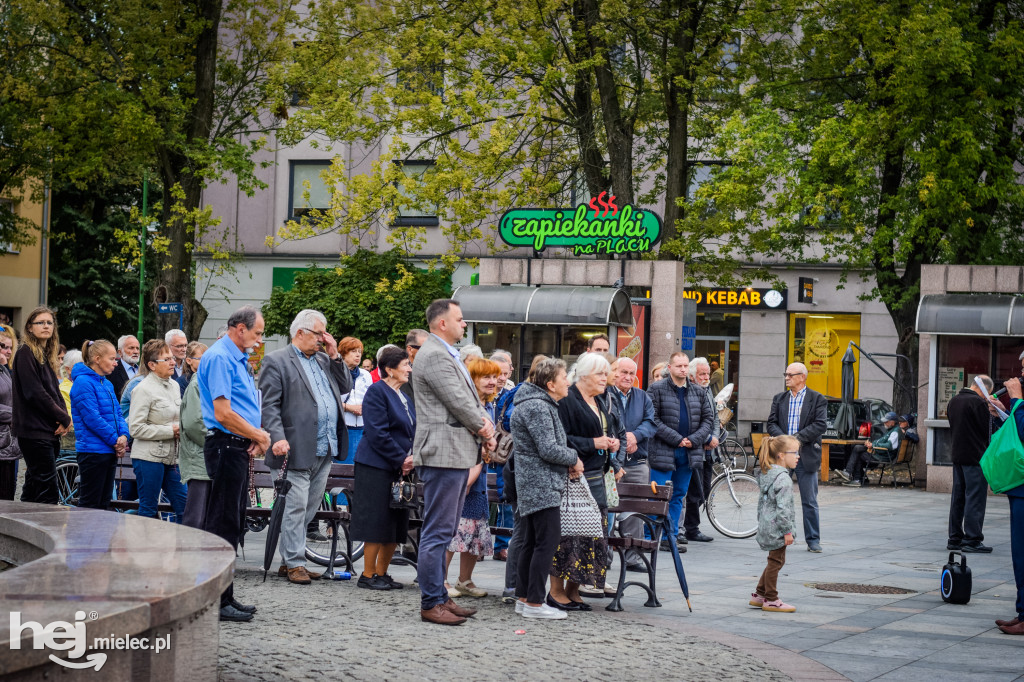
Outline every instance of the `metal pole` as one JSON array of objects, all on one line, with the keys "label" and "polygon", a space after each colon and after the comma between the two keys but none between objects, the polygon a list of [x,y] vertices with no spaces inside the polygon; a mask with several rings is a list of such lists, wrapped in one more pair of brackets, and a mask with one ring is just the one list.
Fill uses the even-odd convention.
[{"label": "metal pole", "polygon": [[140,271],[139,294],[138,325],[138,339],[141,344],[144,338],[143,333],[144,297],[145,261],[146,236],[148,225],[146,220],[147,216],[148,192],[148,171],[144,171],[143,187],[142,208],[141,214],[142,222],[140,233]]}]

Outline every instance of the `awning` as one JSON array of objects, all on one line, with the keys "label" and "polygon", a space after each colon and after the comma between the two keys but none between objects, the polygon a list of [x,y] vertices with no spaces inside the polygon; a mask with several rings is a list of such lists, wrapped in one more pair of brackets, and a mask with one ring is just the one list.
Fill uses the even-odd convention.
[{"label": "awning", "polygon": [[943,294],[922,296],[918,310],[916,328],[917,333],[974,336],[1024,336],[1024,304],[1019,296],[983,294]]},{"label": "awning", "polygon": [[631,303],[628,295],[622,289],[595,287],[559,287],[485,286],[460,286],[452,296],[459,303],[465,320],[469,322],[564,325],[612,325],[628,327],[633,324]]}]

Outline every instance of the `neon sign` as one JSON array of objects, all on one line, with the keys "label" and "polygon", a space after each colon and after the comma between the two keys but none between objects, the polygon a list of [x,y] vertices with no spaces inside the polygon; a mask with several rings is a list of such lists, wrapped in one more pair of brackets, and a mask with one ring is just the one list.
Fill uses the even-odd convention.
[{"label": "neon sign", "polygon": [[649,252],[660,238],[662,229],[661,220],[654,212],[636,208],[629,203],[619,208],[615,203],[615,196],[603,192],[586,204],[580,204],[573,209],[545,209],[537,208],[513,209],[506,212],[499,221],[499,235],[506,244],[519,247],[531,247],[539,253],[549,246],[572,248],[574,255],[640,253]]}]

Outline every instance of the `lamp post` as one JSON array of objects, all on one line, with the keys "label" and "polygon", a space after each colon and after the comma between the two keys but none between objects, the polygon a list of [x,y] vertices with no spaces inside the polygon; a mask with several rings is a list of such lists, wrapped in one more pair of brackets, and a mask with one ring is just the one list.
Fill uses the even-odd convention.
[{"label": "lamp post", "polygon": [[148,229],[147,216],[148,192],[148,171],[144,171],[143,187],[142,208],[141,214],[142,218],[142,223],[140,233],[140,270],[139,293],[138,326],[138,338],[141,344],[143,337],[144,297],[145,261],[146,235]]}]

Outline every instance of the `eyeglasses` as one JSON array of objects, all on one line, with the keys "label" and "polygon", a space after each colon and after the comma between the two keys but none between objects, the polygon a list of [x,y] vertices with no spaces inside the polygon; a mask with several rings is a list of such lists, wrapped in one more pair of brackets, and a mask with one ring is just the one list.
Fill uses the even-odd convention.
[{"label": "eyeglasses", "polygon": [[41,321],[33,321],[30,325],[49,326],[54,326],[54,321],[50,320],[43,320]]},{"label": "eyeglasses", "polygon": [[150,362],[163,363],[174,363],[175,361],[173,357],[165,357],[167,358],[163,358],[152,360],[148,361]]},{"label": "eyeglasses", "polygon": [[799,376],[803,376],[803,373],[784,373],[784,377],[786,378],[790,378]]},{"label": "eyeglasses", "polygon": [[[418,344],[407,344],[407,347],[411,349],[418,350],[422,347]],[[1024,373],[1024,370],[1022,370],[1022,373]]]},{"label": "eyeglasses", "polygon": [[13,347],[11,344],[4,343],[0,343],[0,350],[9,350]]},{"label": "eyeglasses", "polygon": [[799,451],[786,451],[782,454],[788,455],[799,454]]},{"label": "eyeglasses", "polygon": [[183,349],[187,348],[188,344],[186,343],[184,344],[174,344],[170,345],[171,348],[178,349]]},{"label": "eyeglasses", "polygon": [[300,328],[304,331],[318,338],[323,338],[326,332],[326,331],[317,332],[311,329],[305,328]]}]

